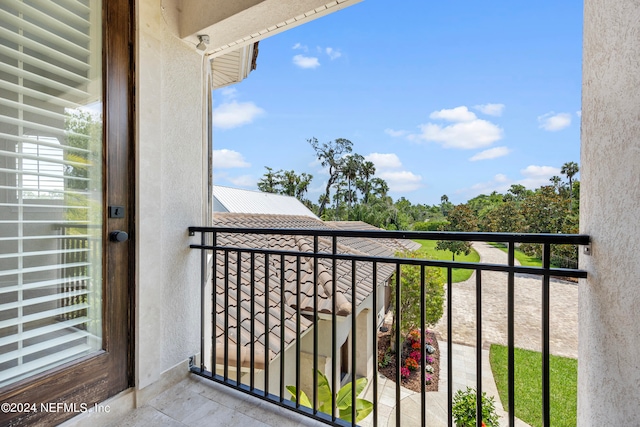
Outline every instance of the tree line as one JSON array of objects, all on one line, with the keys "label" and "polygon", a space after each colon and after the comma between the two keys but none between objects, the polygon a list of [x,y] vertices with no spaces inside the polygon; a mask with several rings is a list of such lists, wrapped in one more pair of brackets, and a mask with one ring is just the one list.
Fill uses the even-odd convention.
[{"label": "tree line", "polygon": [[[441,198],[441,203],[436,205],[415,204],[402,197],[395,201],[387,194],[389,190],[388,184],[376,174],[375,165],[353,150],[353,142],[343,138],[321,143],[315,137],[307,141],[316,154],[316,158],[329,174],[324,191],[315,203],[306,197],[313,175],[282,170],[275,171],[269,166],[257,185],[261,191],[289,195],[299,199],[323,220],[343,220],[362,221],[380,228],[391,230],[516,232],[537,233],[578,233],[580,182],[575,179],[580,167],[574,162],[568,162],[561,166],[561,176],[553,176],[548,184],[532,190],[515,183],[505,193],[494,192],[477,196],[462,204],[454,205],[445,194]],[[570,245],[562,246],[558,245],[551,248],[555,265],[572,266],[577,259],[577,247]],[[444,242],[438,242],[438,249],[450,249],[456,255],[470,251],[470,244],[466,242]],[[541,256],[540,246],[523,244],[520,248],[527,254]]]}]

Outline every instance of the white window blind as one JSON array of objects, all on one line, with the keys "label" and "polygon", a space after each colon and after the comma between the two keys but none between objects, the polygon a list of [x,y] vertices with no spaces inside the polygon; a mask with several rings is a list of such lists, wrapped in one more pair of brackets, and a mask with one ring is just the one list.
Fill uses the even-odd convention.
[{"label": "white window blind", "polygon": [[102,126],[101,95],[102,22],[100,1],[92,0],[15,0],[0,2],[0,387],[82,357],[101,348],[102,230]]}]

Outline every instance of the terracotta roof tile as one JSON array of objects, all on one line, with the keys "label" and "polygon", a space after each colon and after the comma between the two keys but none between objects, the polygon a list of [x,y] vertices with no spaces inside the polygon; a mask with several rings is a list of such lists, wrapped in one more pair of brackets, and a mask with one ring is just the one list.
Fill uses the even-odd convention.
[{"label": "terracotta roof tile", "polygon": [[[223,361],[224,337],[224,311],[225,286],[228,282],[228,326],[229,356],[235,363],[238,328],[237,316],[238,298],[237,294],[238,278],[240,278],[240,343],[243,347],[241,364],[247,367],[250,361],[246,348],[250,346],[252,321],[255,332],[254,346],[257,368],[280,353],[281,317],[281,291],[285,292],[284,325],[285,347],[292,344],[296,336],[296,311],[299,303],[302,314],[312,315],[317,297],[317,312],[329,314],[333,313],[333,260],[318,259],[317,286],[314,285],[314,258],[310,256],[292,256],[270,255],[266,266],[264,254],[254,254],[253,278],[251,271],[251,254],[243,252],[238,263],[237,251],[228,251],[228,276],[225,283],[224,256],[220,251],[216,257],[216,314],[217,320],[216,337],[218,362]],[[240,228],[270,228],[335,229],[335,225],[303,216],[225,213],[216,213],[213,225]],[[300,236],[218,233],[217,240],[218,245],[235,248],[257,248],[313,253],[314,237]],[[396,239],[380,241],[361,238],[339,238],[336,253],[392,257],[400,244]],[[349,315],[352,310],[352,260],[336,260],[335,265],[335,294],[336,314],[342,316]],[[367,262],[356,262],[355,300],[357,306],[372,293],[373,285],[373,265]],[[393,264],[379,264],[377,270],[377,285],[384,284],[394,272]],[[318,241],[318,252],[331,253],[332,243],[330,238],[320,237]],[[268,312],[271,334],[269,340],[269,354],[265,356],[265,318]],[[304,333],[314,323],[303,315],[300,322],[300,334]],[[250,293],[253,285],[255,300],[253,314]],[[269,276],[268,305],[267,300],[266,277]]]}]

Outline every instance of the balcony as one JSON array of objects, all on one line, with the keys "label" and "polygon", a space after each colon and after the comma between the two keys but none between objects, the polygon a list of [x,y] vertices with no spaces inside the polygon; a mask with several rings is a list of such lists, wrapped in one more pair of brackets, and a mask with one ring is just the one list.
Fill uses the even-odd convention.
[{"label": "balcony", "polygon": [[[496,396],[489,366],[483,324],[496,321],[486,317],[487,304],[483,304],[485,278],[496,274],[504,281],[505,339],[508,347],[509,397],[501,416],[503,425],[521,425],[514,415],[514,347],[521,346],[522,337],[516,335],[517,315],[523,308],[516,305],[520,277],[536,277],[539,283],[538,324],[528,326],[538,330],[542,364],[542,425],[550,425],[550,385],[549,360],[552,344],[564,338],[554,333],[550,312],[554,304],[551,298],[552,278],[586,278],[586,272],[575,269],[552,268],[549,261],[552,245],[587,245],[590,237],[582,235],[550,235],[483,233],[442,233],[339,230],[331,227],[309,228],[309,224],[300,224],[295,228],[251,228],[250,222],[239,227],[237,223],[212,228],[190,227],[190,234],[200,236],[200,243],[190,247],[202,252],[202,284],[201,349],[191,372],[197,376],[263,402],[260,406],[277,406],[326,424],[347,425],[357,416],[355,406],[341,406],[333,392],[324,413],[318,409],[324,397],[318,386],[323,377],[312,374],[320,370],[333,391],[364,378],[369,379],[365,389],[357,396],[356,387],[351,387],[346,399],[353,402],[360,396],[372,402],[373,410],[359,425],[453,425],[451,406],[455,391],[468,385],[477,388],[479,397],[484,390]],[[425,325],[425,267],[440,267],[446,272],[444,320],[439,322],[441,363],[439,392],[412,393],[400,386],[400,363],[396,367],[395,378],[388,379],[378,373],[378,332],[385,323],[387,301],[400,314],[395,323],[395,348],[402,348],[399,328],[403,314],[400,306],[403,288],[388,301],[390,288],[396,287],[409,266],[417,266],[420,272],[420,324]],[[394,257],[388,248],[402,249],[408,239],[442,240],[503,243],[507,246],[506,263],[470,263]],[[455,318],[460,311],[453,296],[457,288],[452,282],[453,268],[469,269],[474,271],[475,305],[466,308],[465,319]],[[541,244],[543,256],[543,268],[516,266],[514,254],[515,246],[521,243]],[[456,328],[475,328],[473,346],[457,344],[445,337],[455,337]],[[425,363],[419,369],[421,385],[426,379]],[[482,400],[476,398],[476,411],[481,412]],[[526,318],[537,317],[528,306]],[[306,407],[301,391],[305,391],[309,401]],[[428,354],[421,345],[421,361]]]}]

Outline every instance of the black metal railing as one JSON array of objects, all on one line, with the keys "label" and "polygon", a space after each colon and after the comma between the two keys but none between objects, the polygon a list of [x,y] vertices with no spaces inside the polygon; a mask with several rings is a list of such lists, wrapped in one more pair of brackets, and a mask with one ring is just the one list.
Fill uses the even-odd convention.
[{"label": "black metal railing", "polygon": [[[587,272],[576,269],[552,268],[550,263],[551,245],[589,245],[589,237],[585,235],[381,231],[351,231],[331,229],[281,229],[210,227],[189,227],[190,235],[201,234],[200,243],[189,246],[201,251],[202,267],[200,363],[192,368],[193,373],[329,424],[338,425],[355,425],[356,405],[352,404],[347,415],[336,400],[336,390],[342,385],[340,372],[345,365],[340,344],[349,345],[347,383],[351,383],[351,403],[356,401],[356,381],[358,376],[366,376],[371,380],[373,408],[368,423],[378,426],[378,328],[380,324],[378,312],[388,285],[395,287],[395,347],[400,350],[400,308],[402,267],[411,265],[420,267],[421,369],[421,425],[427,425],[425,390],[425,268],[438,267],[446,269],[448,425],[452,426],[453,366],[452,269],[469,269],[475,271],[476,301],[476,414],[482,414],[482,272],[506,272],[507,290],[508,403],[505,408],[510,426],[515,426],[514,366],[515,274],[537,275],[541,278],[542,308],[541,328],[542,342],[542,425],[550,426],[550,278],[586,278]],[[437,240],[504,243],[507,247],[507,265],[396,257],[392,254],[367,255],[349,248],[363,239],[369,242],[390,242],[389,247],[402,246],[400,239]],[[542,267],[515,266],[515,246],[520,243],[542,244]],[[402,426],[400,364],[398,360],[395,375],[395,425]],[[321,398],[318,369],[325,372],[332,391],[330,403],[320,410]],[[309,402],[305,402],[301,390],[307,390]],[[286,386],[295,386],[291,394]],[[481,426],[481,417],[477,416],[477,425]]]}]

